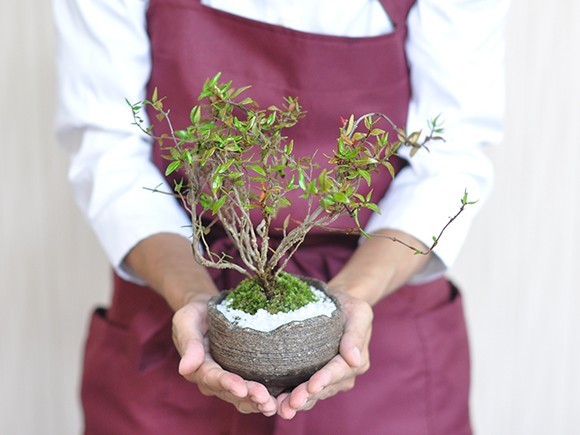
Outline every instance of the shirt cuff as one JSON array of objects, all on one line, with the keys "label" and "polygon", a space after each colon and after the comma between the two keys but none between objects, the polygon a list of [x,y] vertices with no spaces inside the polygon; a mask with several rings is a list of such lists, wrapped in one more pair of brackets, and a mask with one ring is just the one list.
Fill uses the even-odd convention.
[{"label": "shirt cuff", "polygon": [[369,234],[384,229],[389,229],[401,231],[414,237],[428,247],[432,246],[434,239],[459,211],[461,207],[461,201],[466,191],[468,192],[468,201],[478,201],[474,204],[466,205],[463,212],[446,228],[433,251],[435,255],[422,270],[411,278],[410,283],[417,284],[435,279],[444,274],[454,263],[467,236],[470,226],[490,191],[493,178],[491,166],[485,158],[481,163],[481,176],[445,171],[419,175],[411,166],[404,167],[394,179],[386,195],[378,204],[381,214],[374,213],[364,229]]}]

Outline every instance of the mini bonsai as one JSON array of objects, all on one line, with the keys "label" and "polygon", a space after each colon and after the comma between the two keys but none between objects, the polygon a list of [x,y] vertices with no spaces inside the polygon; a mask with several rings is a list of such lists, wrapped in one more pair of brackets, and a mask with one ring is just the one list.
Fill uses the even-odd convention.
[{"label": "mini bonsai", "polygon": [[[371,177],[382,165],[394,176],[394,168],[390,160],[401,146],[411,147],[411,156],[430,141],[440,139],[441,130],[436,119],[429,123],[429,132],[422,138],[421,132],[407,133],[393,124],[389,117],[379,113],[365,114],[356,119],[352,114],[339,125],[336,147],[325,168],[318,167],[311,156],[294,156],[293,141],[284,136],[284,130],[295,125],[305,114],[297,99],[288,96],[281,107],[261,108],[252,98],[241,95],[250,87],[234,88],[231,82],[221,82],[219,74],[205,82],[197,104],[190,111],[190,124],[186,128],[174,129],[167,109],[155,89],[150,100],[131,105],[135,124],[158,141],[168,160],[166,175],[177,175],[174,190],[191,216],[193,254],[196,261],[209,268],[233,269],[245,277],[238,287],[226,295],[229,307],[251,314],[263,309],[270,313],[286,312],[298,309],[316,300],[311,280],[298,278],[283,272],[289,261],[313,227],[330,228],[339,216],[352,216],[353,228],[349,231],[369,237],[359,223],[359,211],[364,208],[379,212],[377,205],[371,201],[371,195],[358,193],[362,183],[371,184]],[[237,249],[242,265],[225,252],[212,252],[207,238],[218,223]],[[145,128],[139,114],[144,105],[153,108],[159,121],[168,123],[169,133],[155,136],[152,127]],[[289,192],[299,192],[300,199],[307,202],[307,212],[304,216],[283,215],[291,205]],[[310,374],[337,354],[342,325],[338,315],[340,330],[331,340],[329,354],[310,368]],[[378,126],[381,121],[390,124],[397,136],[395,141],[390,141],[388,132]],[[419,255],[433,250],[446,225],[427,252],[416,250]],[[296,381],[270,388],[275,393]],[[278,242],[273,246],[270,237],[271,232],[277,232]],[[467,193],[462,200],[461,209],[450,221],[456,218],[467,203]],[[228,351],[237,344],[229,343],[221,347]],[[252,374],[242,370],[244,377],[251,379]],[[269,376],[288,377],[284,372]],[[269,379],[258,378],[268,385]],[[212,355],[217,347],[212,343]]]}]

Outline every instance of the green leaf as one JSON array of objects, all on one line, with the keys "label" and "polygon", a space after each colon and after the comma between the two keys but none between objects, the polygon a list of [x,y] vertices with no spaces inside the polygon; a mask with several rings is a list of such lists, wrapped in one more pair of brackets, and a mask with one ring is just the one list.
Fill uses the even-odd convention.
[{"label": "green leaf", "polygon": [[338,203],[345,203],[349,202],[348,197],[342,192],[336,192],[336,193],[332,195],[333,200]]},{"label": "green leaf", "polygon": [[305,191],[307,189],[305,177],[303,170],[300,167],[299,172],[299,177],[298,184],[301,189]]},{"label": "green leaf", "polygon": [[235,98],[248,89],[251,88],[251,85],[247,85],[249,86],[245,86],[241,87],[234,91],[230,98],[234,99]]},{"label": "green leaf", "polygon": [[364,119],[365,128],[368,130],[371,130],[374,124],[372,118],[369,116],[365,116]]},{"label": "green leaf", "polygon": [[381,214],[381,212],[379,208],[376,204],[372,203],[367,203],[363,205],[365,208],[369,209],[378,214]]},{"label": "green leaf", "polygon": [[172,162],[167,166],[165,173],[165,176],[167,176],[178,170],[181,166],[181,161],[177,160]]},{"label": "green leaf", "polygon": [[288,155],[292,154],[294,144],[292,140],[290,142],[286,144],[284,149],[284,153]]},{"label": "green leaf", "polygon": [[258,165],[248,165],[247,167],[260,175],[265,176],[266,176],[266,173],[262,167]]},{"label": "green leaf", "polygon": [[464,205],[472,205],[477,203],[478,201],[479,200],[472,201],[468,201],[468,192],[465,188],[464,195],[461,200],[461,204]]},{"label": "green leaf", "polygon": [[352,113],[348,119],[347,124],[345,128],[345,132],[347,135],[351,134],[354,126],[354,116]]},{"label": "green leaf", "polygon": [[212,86],[216,85],[218,81],[221,76],[221,74],[223,73],[219,72],[209,81],[209,85]]},{"label": "green leaf", "polygon": [[176,132],[175,130],[175,135],[179,138],[184,140],[188,140],[189,138],[189,132],[186,130],[177,130]]},{"label": "green leaf", "polygon": [[212,207],[214,201],[212,200],[211,196],[205,193],[202,193],[199,198],[199,202],[205,210],[210,210]]},{"label": "green leaf", "polygon": [[190,113],[190,119],[193,125],[194,124],[198,124],[201,118],[201,110],[199,106],[194,106]]},{"label": "green leaf", "polygon": [[226,162],[222,164],[220,164],[216,170],[216,172],[218,172],[222,173],[228,171],[230,168],[235,162],[235,160],[233,159],[231,159]]},{"label": "green leaf", "polygon": [[278,207],[281,208],[287,207],[291,206],[291,202],[286,198],[282,197],[278,199]]},{"label": "green leaf", "polygon": [[365,179],[366,182],[369,187],[371,184],[371,177],[368,171],[358,168],[357,171],[358,175]]},{"label": "green leaf", "polygon": [[328,179],[328,175],[326,169],[323,169],[320,174],[318,178],[318,181],[320,189],[324,192],[328,191],[329,184]]},{"label": "green leaf", "polygon": [[229,177],[227,178],[234,180],[239,179],[243,177],[243,173],[238,171],[234,171],[236,172],[229,172],[227,176]]},{"label": "green leaf", "polygon": [[315,181],[311,181],[313,182],[310,182],[307,188],[310,194],[317,195],[319,191]]},{"label": "green leaf", "polygon": [[321,198],[320,203],[321,207],[325,210],[329,210],[335,203],[330,197],[323,197],[325,198]]},{"label": "green leaf", "polygon": [[221,196],[218,200],[213,203],[212,208],[212,212],[215,214],[219,213],[218,212],[223,206],[224,205],[227,198],[226,194],[225,196]]},{"label": "green leaf", "polygon": [[181,156],[181,154],[178,149],[174,148],[170,148],[169,150],[170,152],[171,160],[180,160]]},{"label": "green leaf", "polygon": [[216,194],[218,190],[222,187],[223,183],[223,177],[219,175],[218,175],[214,177],[211,184],[212,191],[215,195]]},{"label": "green leaf", "polygon": [[412,132],[408,137],[408,141],[412,144],[417,144],[419,140],[422,133],[422,131],[420,130],[418,131]]},{"label": "green leaf", "polygon": [[267,116],[266,123],[267,125],[271,125],[275,122],[276,118],[276,112],[271,112],[268,117]]},{"label": "green leaf", "polygon": [[389,162],[383,162],[383,166],[389,171],[389,174],[391,174],[391,178],[395,178],[395,168],[393,168],[393,165]]},{"label": "green leaf", "polygon": [[355,211],[354,209],[353,217],[355,221],[357,227],[361,232],[362,235],[366,238],[370,238],[370,237],[361,227],[358,215],[358,209],[356,209]]}]

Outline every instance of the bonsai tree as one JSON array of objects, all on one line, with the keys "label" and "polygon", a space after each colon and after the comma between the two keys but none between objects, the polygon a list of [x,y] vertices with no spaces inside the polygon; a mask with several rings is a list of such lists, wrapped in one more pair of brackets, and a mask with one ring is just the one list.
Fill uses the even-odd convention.
[{"label": "bonsai tree", "polygon": [[[136,126],[155,138],[166,152],[168,163],[166,175],[178,173],[174,194],[180,197],[192,220],[193,254],[197,262],[206,267],[235,270],[247,278],[229,295],[233,307],[254,314],[260,307],[272,312],[293,310],[315,299],[307,284],[283,272],[289,260],[313,227],[331,228],[338,217],[347,215],[353,218],[353,228],[349,231],[369,237],[360,226],[358,215],[362,208],[380,212],[369,194],[359,194],[362,183],[371,184],[371,175],[384,166],[394,178],[394,169],[390,160],[401,147],[410,147],[412,155],[432,140],[441,140],[437,117],[429,125],[429,131],[421,140],[421,132],[407,133],[395,125],[385,114],[375,113],[343,119],[333,154],[326,157],[330,166],[322,168],[315,164],[312,156],[297,157],[293,153],[293,142],[284,135],[284,130],[295,125],[305,114],[297,99],[287,97],[281,107],[260,108],[253,99],[242,95],[249,87],[235,89],[230,82],[220,82],[218,75],[206,81],[199,97],[200,104],[193,107],[190,114],[190,125],[181,129],[174,129],[167,109],[155,89],[151,99],[131,105]],[[225,252],[212,252],[207,238],[218,222],[239,252],[242,264],[236,262]],[[152,106],[158,120],[168,123],[169,133],[155,137],[151,127],[144,128],[139,112],[145,106]],[[288,193],[297,191],[307,204],[305,216],[296,217],[287,213],[281,226],[273,227],[274,220],[292,205]],[[397,135],[393,142],[386,131],[378,126],[380,122],[391,124]],[[280,234],[279,243],[272,244],[269,236],[272,230]],[[426,254],[434,248],[447,225],[426,252],[415,250],[419,254]],[[468,203],[465,193],[459,213],[450,220],[449,225]]]}]

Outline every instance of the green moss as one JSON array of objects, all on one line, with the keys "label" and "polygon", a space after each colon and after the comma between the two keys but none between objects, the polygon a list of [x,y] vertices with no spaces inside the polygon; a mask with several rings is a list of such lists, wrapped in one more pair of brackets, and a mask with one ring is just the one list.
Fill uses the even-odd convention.
[{"label": "green moss", "polygon": [[248,278],[242,281],[227,297],[231,304],[232,308],[241,310],[250,314],[254,314],[260,309],[264,309],[273,314],[280,312],[287,312],[299,309],[309,303],[318,300],[309,285],[295,276],[282,272],[279,276],[276,285],[273,290],[272,297],[268,300],[265,293],[260,285],[255,278]]}]

